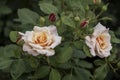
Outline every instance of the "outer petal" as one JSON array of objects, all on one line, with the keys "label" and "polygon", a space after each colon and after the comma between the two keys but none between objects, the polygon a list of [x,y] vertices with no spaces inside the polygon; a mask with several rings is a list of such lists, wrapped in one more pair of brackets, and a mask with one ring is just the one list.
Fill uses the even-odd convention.
[{"label": "outer petal", "polygon": [[97,56],[96,55],[94,48],[91,48],[90,51],[93,56]]},{"label": "outer petal", "polygon": [[26,32],[22,37],[22,39],[26,42],[33,42],[32,38],[33,36],[33,31],[26,31]]},{"label": "outer petal", "polygon": [[95,43],[96,41],[94,37],[86,36],[85,38],[86,40],[85,41],[88,47],[89,46],[90,48],[94,48],[95,47]]},{"label": "outer petal", "polygon": [[47,56],[51,56],[55,54],[55,51],[51,49],[35,49],[39,54],[43,54]]},{"label": "outer petal", "polygon": [[22,36],[26,35],[25,34],[21,32],[18,32],[18,34],[20,34]]},{"label": "outer petal", "polygon": [[45,27],[34,26],[34,29],[33,29],[35,32],[48,30],[48,27],[44,26]]},{"label": "outer petal", "polygon": [[27,51],[29,55],[30,54],[34,56],[40,55],[38,53],[31,48],[28,44],[24,44],[23,47],[23,51]]},{"label": "outer petal", "polygon": [[105,26],[103,26],[103,25],[99,23],[95,26],[93,35],[96,36],[100,35],[100,34],[106,30]]},{"label": "outer petal", "polygon": [[61,40],[62,38],[58,36],[54,36],[54,42],[50,47],[50,48],[54,48],[61,43]]},{"label": "outer petal", "polygon": [[91,38],[88,36],[85,37],[86,41],[85,42],[86,44],[90,49],[91,54],[94,56],[96,55],[94,50],[95,46],[95,42],[94,38]]},{"label": "outer petal", "polygon": [[50,26],[48,26],[48,27],[50,31],[53,35],[58,35],[57,31],[56,26],[52,25]]},{"label": "outer petal", "polygon": [[105,51],[107,52],[104,51],[99,54],[96,55],[100,57],[102,58],[107,57],[110,55],[110,51]]}]

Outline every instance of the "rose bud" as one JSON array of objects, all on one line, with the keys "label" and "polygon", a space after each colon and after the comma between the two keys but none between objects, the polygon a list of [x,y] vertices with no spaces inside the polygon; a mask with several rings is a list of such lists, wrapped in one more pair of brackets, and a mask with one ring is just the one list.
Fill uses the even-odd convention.
[{"label": "rose bud", "polygon": [[74,17],[75,22],[76,21],[80,21],[80,17],[79,16],[75,16],[77,17]]},{"label": "rose bud", "polygon": [[101,2],[101,0],[93,0],[93,3],[96,4],[100,4]]},{"label": "rose bud", "polygon": [[56,18],[56,15],[53,13],[52,12],[49,16],[49,20],[52,22],[55,22]]},{"label": "rose bud", "polygon": [[105,11],[107,10],[108,6],[109,5],[104,5],[103,7],[102,5],[102,10]]},{"label": "rose bud", "polygon": [[80,23],[80,27],[82,27],[82,28],[86,26],[88,23],[88,22],[89,21],[85,20]]}]

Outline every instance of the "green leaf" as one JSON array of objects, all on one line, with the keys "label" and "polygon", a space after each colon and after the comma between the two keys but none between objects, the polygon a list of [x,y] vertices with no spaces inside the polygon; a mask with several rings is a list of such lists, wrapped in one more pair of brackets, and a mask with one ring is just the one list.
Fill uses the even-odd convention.
[{"label": "green leaf", "polygon": [[32,24],[36,25],[39,19],[39,15],[37,13],[25,8],[21,9],[18,9],[18,16],[20,20],[23,24]]},{"label": "green leaf", "polygon": [[76,77],[77,79],[75,80],[90,80],[91,75],[92,76],[90,72],[88,70],[81,68],[75,68]]},{"label": "green leaf", "polygon": [[77,1],[70,0],[66,0],[66,2],[67,6],[68,6],[74,10],[75,9],[79,10],[78,9],[81,11],[84,11],[84,8],[82,4],[84,4],[80,1],[82,0],[75,0]]},{"label": "green leaf", "polygon": [[100,66],[106,63],[105,62],[105,61],[98,59],[94,61],[94,63],[96,66]]},{"label": "green leaf", "polygon": [[58,9],[53,5],[50,3],[39,3],[40,8],[44,13],[49,14],[54,13],[58,13]]},{"label": "green leaf", "polygon": [[120,62],[117,63],[118,68],[120,68]]},{"label": "green leaf", "polygon": [[23,60],[19,59],[20,60],[15,61],[12,66],[11,69],[11,74],[12,78],[16,80],[18,78],[24,73],[26,69],[25,64]]},{"label": "green leaf", "polygon": [[21,47],[20,47],[16,45],[13,44],[5,46],[3,53],[3,56],[6,57],[13,57],[20,58],[22,51]]},{"label": "green leaf", "polygon": [[60,54],[59,52],[56,58],[57,62],[61,63],[65,63],[66,62],[72,57],[72,53],[73,51],[71,47],[65,47],[61,48]]},{"label": "green leaf", "polygon": [[83,6],[85,7],[90,4],[93,4],[93,0],[80,0]]},{"label": "green leaf", "polygon": [[9,36],[11,41],[14,42],[16,42],[18,38],[18,32],[16,31],[11,31]]},{"label": "green leaf", "polygon": [[83,47],[84,54],[85,53],[88,57],[92,57],[92,56],[89,49],[85,44]]},{"label": "green leaf", "polygon": [[27,59],[28,60],[31,67],[33,68],[37,68],[39,64],[39,61],[34,57],[29,57],[31,58]]},{"label": "green leaf", "polygon": [[65,0],[65,1],[67,5],[70,10],[72,9],[72,10],[75,14],[79,15],[81,19],[85,17],[85,11],[84,7],[85,7],[87,6],[83,6],[83,2],[80,1],[82,0],[74,0],[76,1],[72,0]]},{"label": "green leaf", "polygon": [[79,66],[83,67],[84,68],[93,68],[93,65],[90,63],[86,61],[82,60],[80,61],[79,62]]},{"label": "green leaf", "polygon": [[80,49],[82,49],[84,44],[83,41],[75,41],[74,44],[75,48]]},{"label": "green leaf", "polygon": [[110,31],[111,37],[111,42],[116,43],[116,44],[120,43],[120,39],[119,39],[116,37],[114,32],[112,31]]},{"label": "green leaf", "polygon": [[62,80],[76,80],[75,76],[71,75],[73,74],[69,74],[65,76],[64,76]]},{"label": "green leaf", "polygon": [[73,28],[75,28],[75,24],[73,20],[69,17],[65,16],[63,16],[61,17],[62,23],[63,23],[68,26],[69,26]]},{"label": "green leaf", "polygon": [[108,57],[108,61],[110,61],[110,62],[116,59],[117,55],[117,54],[114,53],[112,54]]},{"label": "green leaf", "polygon": [[0,7],[0,15],[5,15],[11,13],[12,11],[10,8],[4,5],[3,7],[3,5],[1,6]]},{"label": "green leaf", "polygon": [[87,18],[94,19],[96,15],[95,14],[94,12],[90,11],[88,11],[87,14]]},{"label": "green leaf", "polygon": [[103,64],[105,65],[102,65],[95,70],[94,75],[96,80],[104,80],[107,75],[108,71],[108,67],[107,64]]},{"label": "green leaf", "polygon": [[60,64],[59,65],[58,67],[64,69],[69,69],[73,67],[72,63],[69,62]]},{"label": "green leaf", "polygon": [[0,69],[4,69],[9,67],[13,61],[13,60],[8,59],[10,58],[0,58]]},{"label": "green leaf", "polygon": [[83,52],[83,51],[75,49],[74,48],[73,57],[78,58],[79,58],[83,59],[87,57]]},{"label": "green leaf", "polygon": [[4,54],[4,50],[5,48],[4,47],[0,47],[0,58],[2,58]]},{"label": "green leaf", "polygon": [[35,73],[33,77],[33,78],[38,79],[40,79],[46,77],[48,75],[50,71],[50,67],[46,66],[43,66],[39,68],[38,69]]},{"label": "green leaf", "polygon": [[61,76],[59,72],[57,70],[53,69],[52,69],[49,76],[49,80],[61,80]]}]

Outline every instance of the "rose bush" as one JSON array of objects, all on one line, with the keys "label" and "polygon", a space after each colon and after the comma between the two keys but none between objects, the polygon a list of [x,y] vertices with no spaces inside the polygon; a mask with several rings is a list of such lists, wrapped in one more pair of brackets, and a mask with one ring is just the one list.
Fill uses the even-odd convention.
[{"label": "rose bush", "polygon": [[[7,15],[3,18],[6,18],[8,13],[10,17],[15,17],[7,21],[3,19],[4,20],[3,24],[0,20],[0,25],[6,26],[4,31],[7,37],[9,35],[11,41],[8,45],[0,47],[0,79],[3,80],[60,80],[119,80],[120,66],[120,62],[119,49],[120,39],[116,37],[117,33],[112,31],[112,27],[104,23],[112,19],[106,16],[105,11],[107,10],[108,4],[104,4],[101,0],[28,0],[30,1],[25,0],[21,0],[9,1],[5,0],[0,4],[4,4],[7,1],[7,3],[11,2],[11,8],[9,8],[6,6],[0,5],[0,17]],[[21,6],[17,7],[11,12],[12,4],[20,3],[21,1]],[[13,16],[13,14],[15,11],[17,15]],[[7,39],[4,40],[7,41]]]}]

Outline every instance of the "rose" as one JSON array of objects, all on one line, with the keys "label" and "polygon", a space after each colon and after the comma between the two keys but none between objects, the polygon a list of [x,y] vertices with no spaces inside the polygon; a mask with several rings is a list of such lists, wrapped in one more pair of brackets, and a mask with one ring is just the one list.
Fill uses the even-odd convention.
[{"label": "rose", "polygon": [[51,56],[55,54],[54,48],[61,43],[61,37],[59,36],[58,35],[57,31],[55,26],[51,25],[53,26],[43,27],[41,27],[35,26],[33,30],[34,31],[26,31],[25,34],[20,32],[18,33],[22,36],[21,39],[25,42],[23,46],[23,51],[27,51],[29,55],[30,54],[34,56],[38,56],[36,55],[42,54],[47,56]]},{"label": "rose", "polygon": [[52,22],[55,22],[56,18],[56,15],[53,13],[52,12],[49,16],[49,20]]},{"label": "rose", "polygon": [[90,49],[91,54],[94,56],[96,56],[96,55],[102,58],[104,57],[108,57],[110,55],[110,51],[112,48],[110,41],[111,38],[108,32],[109,30],[110,29],[106,29],[102,24],[98,23],[94,29],[94,31],[92,35],[91,36],[87,36],[85,37],[86,41],[85,41],[87,45]]},{"label": "rose", "polygon": [[80,23],[80,27],[84,28],[89,22],[88,20],[84,20]]}]

